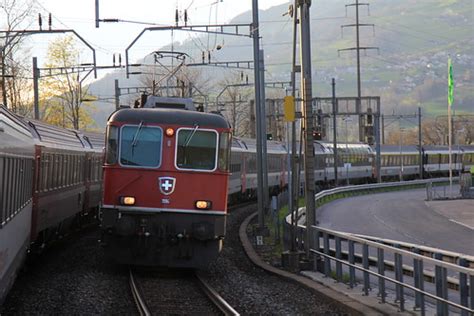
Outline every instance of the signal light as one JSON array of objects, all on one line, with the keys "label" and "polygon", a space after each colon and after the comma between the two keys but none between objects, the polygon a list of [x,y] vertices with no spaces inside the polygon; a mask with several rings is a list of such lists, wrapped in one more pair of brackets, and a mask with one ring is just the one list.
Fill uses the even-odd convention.
[{"label": "signal light", "polygon": [[195,207],[198,209],[210,209],[212,207],[212,203],[211,201],[199,200],[195,202]]},{"label": "signal light", "polygon": [[174,129],[172,128],[167,128],[165,132],[166,134],[166,136],[171,137],[174,135]]},{"label": "signal light", "polygon": [[135,203],[135,197],[127,196],[123,197],[120,198],[120,203],[123,205],[134,205]]}]

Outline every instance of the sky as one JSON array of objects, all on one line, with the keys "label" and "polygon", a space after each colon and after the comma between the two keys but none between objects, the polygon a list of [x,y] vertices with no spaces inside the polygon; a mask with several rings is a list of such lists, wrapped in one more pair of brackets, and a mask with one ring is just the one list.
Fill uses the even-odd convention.
[{"label": "sky", "polygon": [[[121,53],[123,58],[125,49],[138,35],[145,27],[152,26],[139,23],[153,23],[160,25],[173,25],[175,21],[175,12],[176,8],[182,12],[187,8],[188,16],[188,24],[217,24],[226,23],[236,16],[252,8],[252,0],[136,0],[132,1],[116,0],[99,0],[99,19],[116,18],[138,23],[101,23],[99,28],[95,28],[95,0],[78,0],[74,1],[54,0],[33,0],[43,16],[43,28],[45,28],[48,11],[53,15],[53,29],[73,29],[90,44],[96,49],[97,65],[111,65],[113,53]],[[184,40],[190,35],[186,32],[167,32],[147,32],[133,47],[130,51],[130,63],[171,42]],[[31,37],[32,48],[32,54],[37,56],[39,65],[44,64],[46,51],[50,42],[54,39],[56,35],[37,35]],[[289,0],[259,0],[259,9],[264,9],[284,3],[289,3]],[[91,62],[90,50],[84,46],[83,53],[84,62]],[[36,22],[29,28],[37,28]]]}]

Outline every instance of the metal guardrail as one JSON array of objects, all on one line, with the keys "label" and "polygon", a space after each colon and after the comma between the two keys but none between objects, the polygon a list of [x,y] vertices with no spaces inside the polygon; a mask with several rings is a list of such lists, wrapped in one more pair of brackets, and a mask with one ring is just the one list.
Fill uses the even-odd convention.
[{"label": "metal guardrail", "polygon": [[[336,281],[342,282],[344,277],[351,288],[355,286],[357,277],[361,278],[364,293],[369,296],[370,282],[370,276],[375,277],[381,302],[385,303],[387,295],[386,282],[391,283],[395,288],[395,300],[399,305],[401,311],[405,311],[406,295],[414,295],[414,308],[420,311],[423,316],[426,312],[426,300],[436,303],[436,314],[441,315],[447,315],[450,311],[468,315],[474,315],[474,257],[466,255],[429,247],[379,238],[370,236],[358,235],[335,231],[311,225],[309,248],[311,253],[315,255],[315,270],[323,273],[327,276],[335,276]],[[443,183],[448,179],[436,179],[409,181],[398,183],[385,183],[342,187],[320,192],[315,197],[317,206],[333,199],[336,194],[346,193],[350,195],[383,191],[392,188],[408,188],[429,183]],[[299,222],[296,236],[299,248],[303,246],[306,235],[306,226]],[[291,214],[286,219],[285,232],[289,229]],[[302,207],[298,212],[298,219],[306,211]]]}]

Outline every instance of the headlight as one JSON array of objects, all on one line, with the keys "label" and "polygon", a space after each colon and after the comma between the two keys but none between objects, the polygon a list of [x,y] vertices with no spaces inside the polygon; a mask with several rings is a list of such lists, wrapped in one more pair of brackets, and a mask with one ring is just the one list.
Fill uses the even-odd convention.
[{"label": "headlight", "polygon": [[212,205],[212,203],[211,201],[199,200],[195,202],[195,207],[198,209],[211,209]]},{"label": "headlight", "polygon": [[135,197],[127,196],[123,197],[120,198],[120,203],[123,205],[134,205],[135,203]]}]

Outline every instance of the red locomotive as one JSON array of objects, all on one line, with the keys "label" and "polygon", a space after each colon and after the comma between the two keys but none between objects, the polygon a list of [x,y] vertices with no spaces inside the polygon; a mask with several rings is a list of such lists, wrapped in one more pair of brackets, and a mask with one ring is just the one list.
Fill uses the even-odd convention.
[{"label": "red locomotive", "polygon": [[107,129],[103,201],[101,213],[102,242],[107,256],[117,263],[189,268],[207,266],[220,252],[225,232],[231,136],[229,123],[220,115],[194,111],[191,99],[163,98],[151,96],[142,108],[120,109],[109,117]]}]

